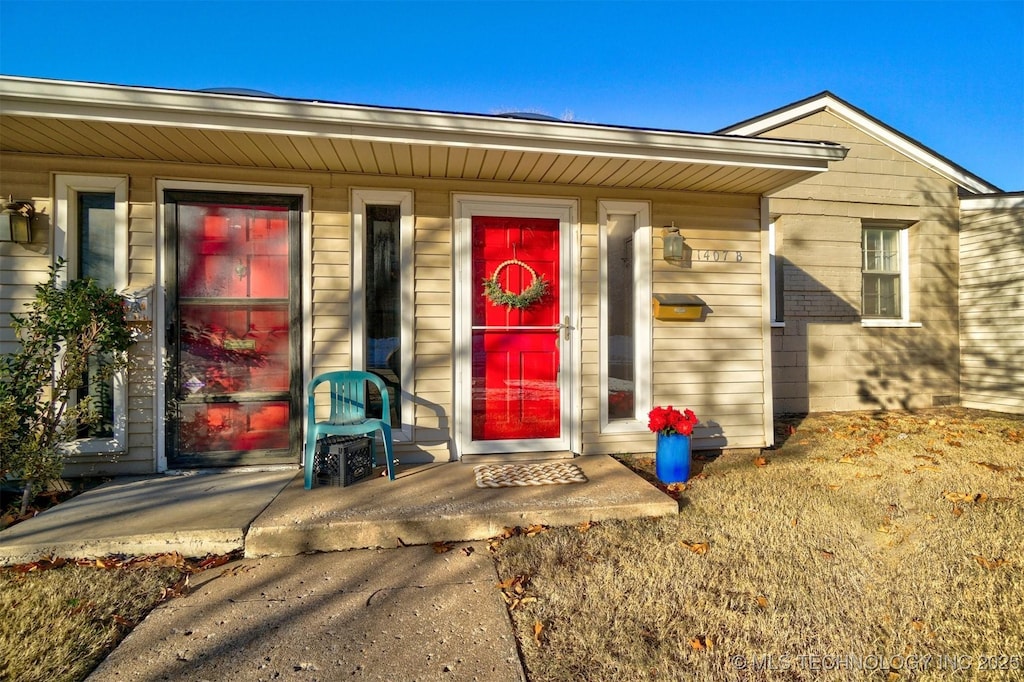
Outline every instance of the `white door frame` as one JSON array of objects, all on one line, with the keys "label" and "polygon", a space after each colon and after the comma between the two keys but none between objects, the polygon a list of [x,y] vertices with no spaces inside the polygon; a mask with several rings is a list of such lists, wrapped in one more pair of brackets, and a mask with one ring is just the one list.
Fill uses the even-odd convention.
[{"label": "white door frame", "polygon": [[[227,192],[297,196],[301,197],[301,278],[302,296],[301,300],[303,327],[302,334],[302,382],[304,394],[311,376],[312,336],[312,261],[311,257],[312,235],[311,187],[307,186],[234,183],[165,179],[159,178],[155,180],[157,215],[154,245],[157,267],[152,330],[157,343],[154,360],[155,387],[153,405],[155,425],[155,455],[157,472],[168,472],[166,445],[166,388],[165,381],[167,344],[166,340],[167,272],[169,267],[163,245],[166,221],[164,193],[173,190],[212,192]],[[302,405],[306,405],[306,396],[303,395]]]},{"label": "white door frame", "polygon": [[[454,332],[454,413],[453,418],[455,455],[533,452],[580,452],[581,429],[580,422],[581,379],[580,374],[580,335],[579,331],[580,289],[578,280],[580,244],[579,207],[577,199],[455,194],[453,198]],[[481,441],[472,441],[472,297],[480,294],[480,284],[472,281],[472,220],[474,216],[490,216],[558,219],[560,260],[559,294],[560,300],[559,320],[569,319],[569,339],[559,336],[560,360],[559,380],[561,432],[558,438]]]}]

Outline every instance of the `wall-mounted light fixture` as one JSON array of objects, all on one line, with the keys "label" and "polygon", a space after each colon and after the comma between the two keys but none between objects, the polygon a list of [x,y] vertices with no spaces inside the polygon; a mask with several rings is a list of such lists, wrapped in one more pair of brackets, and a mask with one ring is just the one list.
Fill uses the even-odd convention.
[{"label": "wall-mounted light fixture", "polygon": [[685,239],[673,222],[671,226],[665,226],[663,233],[663,257],[666,262],[676,265],[687,267],[691,264],[692,254],[692,250],[689,246],[685,244]]},{"label": "wall-mounted light fixture", "polygon": [[31,241],[31,222],[34,211],[32,203],[21,201],[13,201],[10,196],[0,212],[0,241],[11,241],[21,243],[27,243]]}]

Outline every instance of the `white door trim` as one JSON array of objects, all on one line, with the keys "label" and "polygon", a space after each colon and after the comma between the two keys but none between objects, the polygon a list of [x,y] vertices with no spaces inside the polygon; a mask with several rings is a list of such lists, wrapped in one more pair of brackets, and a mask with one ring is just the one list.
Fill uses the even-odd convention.
[{"label": "white door trim", "polygon": [[[580,414],[581,387],[580,368],[580,335],[579,331],[580,289],[578,280],[580,252],[579,204],[577,199],[453,194],[454,343],[454,409],[453,420],[454,448],[456,455],[475,454],[570,451],[579,454],[581,437]],[[569,318],[570,339],[560,338],[559,388],[561,395],[561,435],[557,438],[522,440],[472,441],[472,301],[479,288],[472,280],[472,251],[471,230],[473,216],[495,216],[533,218],[553,218],[559,220],[560,276],[560,304],[559,319]]]},{"label": "white door trim", "polygon": [[305,388],[311,378],[312,336],[312,276],[311,269],[312,233],[311,186],[229,183],[166,179],[157,178],[155,200],[158,212],[154,243],[157,272],[156,292],[154,293],[153,334],[156,339],[154,366],[155,385],[154,404],[156,470],[161,473],[168,470],[166,447],[166,388],[164,379],[166,358],[166,328],[167,264],[163,246],[166,221],[164,195],[167,190],[269,194],[301,197],[300,226],[302,309],[302,374],[303,396],[302,405],[306,404]]}]

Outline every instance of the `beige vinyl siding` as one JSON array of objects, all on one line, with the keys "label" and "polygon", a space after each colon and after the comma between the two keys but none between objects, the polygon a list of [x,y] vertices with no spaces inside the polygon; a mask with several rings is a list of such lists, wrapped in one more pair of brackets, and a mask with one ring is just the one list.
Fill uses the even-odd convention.
[{"label": "beige vinyl siding", "polygon": [[[776,217],[776,249],[785,279],[784,328],[772,329],[773,389],[776,413],[800,413],[831,410],[910,409],[957,402],[959,391],[959,331],[957,297],[959,212],[957,186],[826,110],[765,133],[767,137],[828,140],[850,148],[846,160],[831,164],[830,171],[770,196],[770,213]],[[869,221],[886,221],[909,226],[910,322],[919,327],[870,328],[861,325],[861,229]]]},{"label": "beige vinyl siding", "polygon": [[[652,375],[653,404],[692,408],[703,424],[695,432],[694,449],[761,447],[765,445],[764,403],[764,348],[760,215],[759,197],[686,193],[666,194],[652,193],[652,292],[656,294],[693,294],[703,299],[710,313],[702,321],[653,321]],[[653,451],[655,439],[649,432],[602,434],[600,430],[598,370],[597,239],[595,215],[589,216],[584,201],[583,275],[583,454]],[[695,253],[689,269],[668,264],[662,258],[662,227],[674,223]],[[697,251],[724,251],[731,255],[728,261],[701,260]],[[736,251],[743,253],[743,261],[735,262]]]},{"label": "beige vinyl siding", "polygon": [[1024,267],[1024,209],[1012,210],[993,209],[964,212],[961,217],[960,250],[961,263],[960,282],[961,401],[965,407],[1024,414],[1024,313],[1024,280],[1020,277]]},{"label": "beige vinyl siding", "polygon": [[[764,404],[763,309],[759,200],[756,196],[625,190],[453,180],[439,180],[195,165],[4,155],[3,192],[34,199],[37,209],[48,214],[52,172],[129,176],[129,288],[138,289],[154,284],[159,247],[157,180],[310,187],[311,205],[309,323],[304,331],[313,347],[309,374],[352,367],[351,331],[352,247],[350,204],[351,188],[408,190],[414,193],[414,405],[413,442],[397,444],[396,453],[405,461],[447,461],[451,456],[453,394],[453,348],[452,195],[456,193],[573,198],[579,202],[580,359],[582,400],[575,410],[582,422],[582,453],[652,452],[655,438],[651,433],[609,434],[600,433],[599,359],[598,200],[651,201],[653,223],[652,284],[654,293],[692,293],[704,298],[712,312],[702,322],[653,322],[653,402],[693,408],[706,424],[696,434],[695,448],[754,447],[765,444]],[[127,453],[119,456],[75,456],[68,472],[85,474],[124,474],[154,471],[155,413],[154,336],[151,331],[134,350],[128,393]],[[2,243],[0,311],[6,312],[32,296],[32,286],[44,277],[51,256],[41,228],[32,247]],[[675,221],[693,248],[742,250],[743,262],[722,263],[696,261],[689,270],[668,265],[661,258],[661,227]],[[542,156],[521,161],[534,166],[515,170],[529,176],[567,172],[544,164]],[[415,147],[411,158],[390,160],[395,168],[432,163],[430,158],[417,158]],[[467,150],[458,163],[479,163],[483,158],[478,150]],[[13,349],[6,323],[0,341],[5,352]],[[203,155],[216,154],[216,146],[203,142]],[[630,164],[596,172],[621,173]]]}]

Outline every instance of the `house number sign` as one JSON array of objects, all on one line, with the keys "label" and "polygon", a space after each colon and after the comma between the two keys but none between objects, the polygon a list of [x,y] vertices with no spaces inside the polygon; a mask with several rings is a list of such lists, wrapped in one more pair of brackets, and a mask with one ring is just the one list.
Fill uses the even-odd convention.
[{"label": "house number sign", "polygon": [[693,251],[693,259],[697,261],[714,262],[734,262],[736,263],[743,262],[744,258],[743,252],[738,250],[718,249],[695,249]]}]

